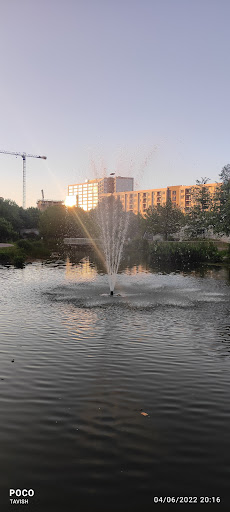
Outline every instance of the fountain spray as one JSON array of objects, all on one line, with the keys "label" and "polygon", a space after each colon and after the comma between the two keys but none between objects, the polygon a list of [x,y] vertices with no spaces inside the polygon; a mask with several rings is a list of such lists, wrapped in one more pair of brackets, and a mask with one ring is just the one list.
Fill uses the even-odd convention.
[{"label": "fountain spray", "polygon": [[119,266],[121,259],[124,244],[128,226],[129,217],[128,213],[124,212],[120,199],[116,198],[112,195],[111,196],[104,198],[100,203],[98,207],[98,214],[101,231],[101,238],[107,271],[111,296],[113,296]]}]

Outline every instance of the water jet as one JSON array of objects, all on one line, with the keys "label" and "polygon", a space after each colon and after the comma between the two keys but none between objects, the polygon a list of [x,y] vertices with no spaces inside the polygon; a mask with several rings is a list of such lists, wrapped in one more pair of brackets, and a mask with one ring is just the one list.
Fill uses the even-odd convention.
[{"label": "water jet", "polygon": [[124,211],[120,200],[112,195],[105,198],[99,203],[98,210],[98,222],[99,224],[102,247],[104,255],[110,290],[110,295],[113,295],[117,275],[122,255],[126,235],[129,221],[129,213]]}]

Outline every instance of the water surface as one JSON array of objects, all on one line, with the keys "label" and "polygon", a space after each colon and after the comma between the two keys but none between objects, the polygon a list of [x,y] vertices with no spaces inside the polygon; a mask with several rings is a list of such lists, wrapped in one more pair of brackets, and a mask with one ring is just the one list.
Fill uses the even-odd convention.
[{"label": "water surface", "polygon": [[1,473],[0,494],[1,510],[9,510],[9,488],[33,488],[36,496],[30,499],[31,508],[44,512],[57,509],[60,504],[64,510],[129,510],[153,503],[153,496],[220,496],[225,507],[229,502],[230,452],[229,426],[230,422],[230,322],[229,317],[230,295],[228,271],[217,268],[204,272],[202,278],[199,272],[163,274],[152,272],[144,266],[125,267],[118,277],[115,296],[109,297],[107,277],[97,270],[95,265],[86,258],[77,264],[66,262],[44,264],[36,262],[22,269],[0,268],[1,290],[0,331],[0,433]]}]

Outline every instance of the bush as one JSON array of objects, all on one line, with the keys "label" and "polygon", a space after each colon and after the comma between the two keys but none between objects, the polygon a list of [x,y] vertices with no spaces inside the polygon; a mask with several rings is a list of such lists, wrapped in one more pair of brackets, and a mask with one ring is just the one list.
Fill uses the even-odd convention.
[{"label": "bush", "polygon": [[149,244],[148,240],[141,238],[135,238],[137,239],[130,240],[125,246],[125,253],[130,253],[128,252],[136,251],[141,252],[147,254],[149,253]]},{"label": "bush", "polygon": [[13,258],[13,263],[16,268],[24,268],[25,264],[25,256],[22,254],[18,254],[20,253],[16,254]]},{"label": "bush", "polygon": [[17,242],[17,246],[24,251],[27,256],[34,258],[46,258],[50,256],[50,251],[45,244],[41,240],[35,241],[31,241],[22,239]]},{"label": "bush", "polygon": [[151,245],[151,263],[160,266],[169,266],[173,268],[182,268],[194,266],[198,266],[200,264],[209,262],[216,263],[222,261],[222,257],[216,246],[213,242],[168,242],[157,242]]},{"label": "bush", "polygon": [[3,265],[14,265],[18,268],[23,268],[25,260],[25,254],[23,250],[22,249],[18,249],[17,246],[12,246],[14,247],[2,248],[0,251],[0,263]]},{"label": "bush", "polygon": [[31,245],[32,245],[28,240],[22,239],[18,241],[17,240],[17,245],[18,247],[23,249],[28,252],[29,251],[31,250]]}]

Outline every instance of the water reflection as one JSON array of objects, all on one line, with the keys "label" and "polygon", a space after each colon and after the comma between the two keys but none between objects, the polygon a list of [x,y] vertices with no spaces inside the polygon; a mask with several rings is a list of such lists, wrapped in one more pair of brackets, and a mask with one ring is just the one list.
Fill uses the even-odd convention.
[{"label": "water reflection", "polygon": [[69,256],[68,258],[67,256],[65,270],[66,268],[66,277],[68,280],[77,282],[81,280],[86,281],[91,281],[95,279],[97,275],[97,271],[94,264],[90,261],[89,257],[85,256],[78,263],[78,264],[71,262]]},{"label": "water reflection", "polygon": [[83,340],[95,336],[97,328],[97,322],[98,320],[97,313],[92,310],[87,311],[80,308],[72,307],[74,306],[70,305],[66,308],[65,308],[62,321],[64,326],[67,328],[68,332],[74,339],[79,340]]}]

